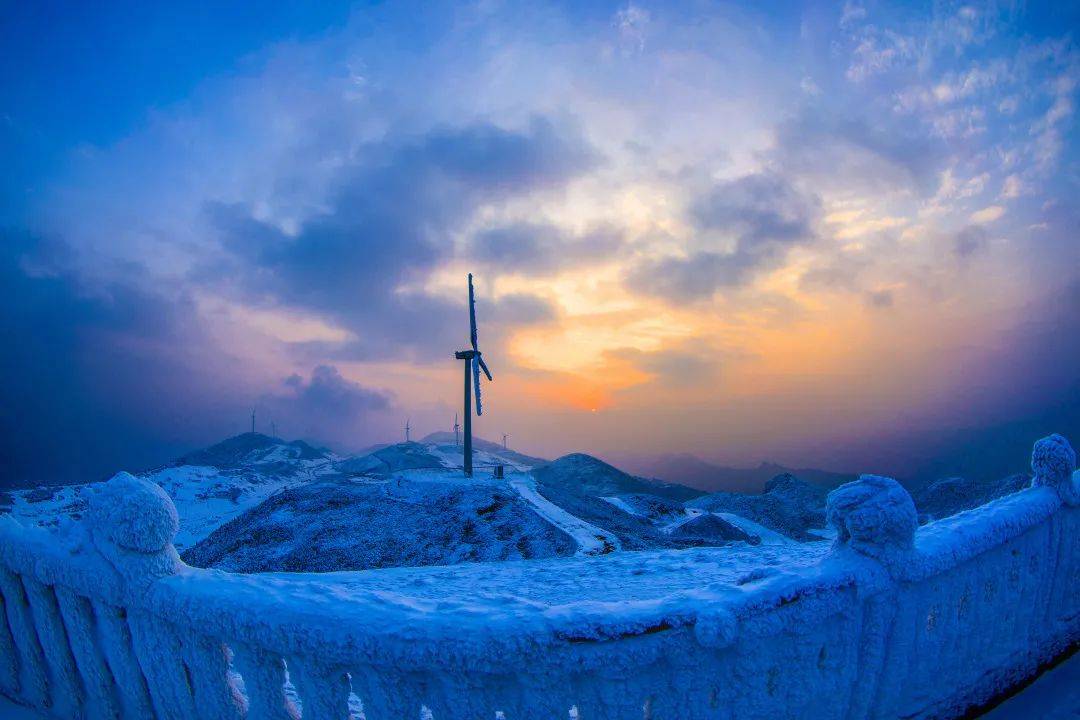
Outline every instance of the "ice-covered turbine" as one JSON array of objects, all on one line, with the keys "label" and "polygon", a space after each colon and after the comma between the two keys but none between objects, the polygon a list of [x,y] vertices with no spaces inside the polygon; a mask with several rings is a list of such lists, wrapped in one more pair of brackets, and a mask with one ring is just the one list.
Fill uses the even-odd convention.
[{"label": "ice-covered turbine", "polygon": [[482,407],[480,383],[480,372],[482,371],[489,381],[494,380],[479,350],[475,309],[475,299],[472,276],[469,272],[468,277],[468,291],[471,349],[455,352],[455,358],[464,361],[464,473],[468,476],[472,476],[472,435],[471,431],[472,405],[470,395],[475,392],[476,416],[482,415]]}]

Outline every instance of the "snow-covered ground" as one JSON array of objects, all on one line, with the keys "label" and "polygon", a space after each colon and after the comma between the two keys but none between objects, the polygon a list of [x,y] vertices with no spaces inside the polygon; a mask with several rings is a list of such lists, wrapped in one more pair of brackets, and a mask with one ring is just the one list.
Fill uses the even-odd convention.
[{"label": "snow-covered ground", "polygon": [[[259,463],[246,468],[222,468],[198,465],[184,465],[166,468],[143,474],[147,479],[161,486],[172,498],[180,513],[180,528],[175,541],[176,548],[182,551],[194,545],[213,531],[283,489],[303,484],[335,472],[330,460],[301,460],[291,463],[288,473],[275,466],[275,472],[262,472]],[[78,518],[85,509],[92,483],[11,491],[12,502],[9,513],[17,519],[48,527],[56,525],[64,517]]]}]

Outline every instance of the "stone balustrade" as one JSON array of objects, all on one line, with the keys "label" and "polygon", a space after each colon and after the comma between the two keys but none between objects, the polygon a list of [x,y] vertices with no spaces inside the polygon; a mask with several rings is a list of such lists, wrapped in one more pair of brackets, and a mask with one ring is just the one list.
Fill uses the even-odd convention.
[{"label": "stone balustrade", "polygon": [[[830,493],[827,516],[838,536],[831,550],[819,544],[768,557],[749,572],[723,570],[735,551],[726,548],[615,554],[609,557],[307,575],[240,575],[186,567],[172,548],[178,517],[168,495],[149,482],[122,473],[95,489],[86,517],[49,532],[0,517],[0,693],[57,718],[330,719],[523,719],[872,718],[957,716],[1021,682],[1080,641],[1080,488],[1074,452],[1065,439],[1054,435],[1035,444],[1032,488],[918,529],[914,505],[906,490],[888,477],[865,476]],[[581,589],[553,599],[549,577],[582,578]]]}]

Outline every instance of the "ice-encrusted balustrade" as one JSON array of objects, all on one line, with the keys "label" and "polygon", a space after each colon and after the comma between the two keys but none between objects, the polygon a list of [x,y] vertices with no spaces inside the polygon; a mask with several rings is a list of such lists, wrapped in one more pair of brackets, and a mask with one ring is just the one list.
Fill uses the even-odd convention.
[{"label": "ice-encrusted balustrade", "polygon": [[409,718],[612,719],[950,717],[1025,679],[1080,640],[1080,489],[1075,454],[1064,439],[1053,435],[1035,444],[1032,488],[919,529],[908,492],[890,479],[868,475],[830,494],[827,517],[838,533],[834,548],[759,549],[760,567],[740,567],[729,548],[627,553],[598,558],[308,575],[245,576],[185,567],[170,544],[177,527],[176,510],[161,488],[123,473],[97,488],[85,518],[51,533],[0,520],[0,693],[61,718],[341,718],[362,709],[368,720]]}]

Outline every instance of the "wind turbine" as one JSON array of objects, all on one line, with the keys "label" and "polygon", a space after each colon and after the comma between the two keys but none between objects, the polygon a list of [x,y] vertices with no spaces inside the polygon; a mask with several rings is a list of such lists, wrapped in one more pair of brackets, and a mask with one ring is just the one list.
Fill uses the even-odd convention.
[{"label": "wind turbine", "polygon": [[472,274],[468,273],[468,287],[470,330],[471,350],[455,351],[455,359],[464,360],[464,475],[472,477],[472,414],[471,391],[475,389],[476,416],[481,416],[482,410],[480,383],[480,375],[481,369],[491,382],[492,376],[478,347],[474,294]]},{"label": "wind turbine", "polygon": [[503,444],[504,450],[508,449],[508,444],[507,442],[509,435],[505,433],[503,435]]},{"label": "wind turbine", "polygon": [[405,441],[407,444],[410,440],[410,422],[408,418],[405,425]]},{"label": "wind turbine", "polygon": [[255,408],[253,408],[251,418],[251,431],[254,435],[255,431],[255,423],[256,413]]},{"label": "wind turbine", "polygon": [[459,432],[460,426],[458,422],[458,416],[455,412],[454,420],[453,429],[455,437],[455,446],[460,445],[459,438]]}]

